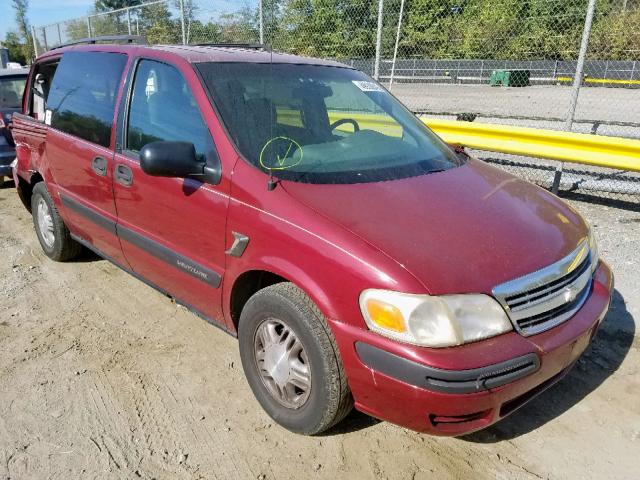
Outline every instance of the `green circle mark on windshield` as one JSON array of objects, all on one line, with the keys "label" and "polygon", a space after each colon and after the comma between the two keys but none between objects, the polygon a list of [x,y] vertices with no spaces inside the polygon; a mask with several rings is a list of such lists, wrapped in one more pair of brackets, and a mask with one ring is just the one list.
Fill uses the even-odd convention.
[{"label": "green circle mark on windshield", "polygon": [[[303,156],[303,150],[300,144],[294,140],[290,138],[282,136],[278,136],[271,139],[265,143],[260,153],[259,162],[262,167],[267,170],[285,170],[296,166],[301,163]],[[298,155],[294,154],[299,151]]]}]

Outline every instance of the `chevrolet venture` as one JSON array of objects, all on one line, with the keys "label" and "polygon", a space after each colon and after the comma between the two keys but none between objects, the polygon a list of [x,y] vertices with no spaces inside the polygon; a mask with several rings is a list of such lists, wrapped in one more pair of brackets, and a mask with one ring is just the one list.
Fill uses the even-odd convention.
[{"label": "chevrolet venture", "polygon": [[149,46],[137,44],[83,44],[51,50],[32,65],[21,114],[13,115],[17,157],[13,175],[20,197],[33,216],[36,234],[46,255],[57,262],[73,259],[84,245],[236,337],[247,380],[261,406],[277,423],[297,433],[317,434],[337,424],[354,407],[365,413],[418,431],[441,435],[461,435],[495,423],[562,378],[589,344],[608,309],[613,281],[609,267],[599,259],[592,231],[578,213],[554,195],[449,147],[381,86],[365,74],[336,62],[282,54],[251,46]]}]

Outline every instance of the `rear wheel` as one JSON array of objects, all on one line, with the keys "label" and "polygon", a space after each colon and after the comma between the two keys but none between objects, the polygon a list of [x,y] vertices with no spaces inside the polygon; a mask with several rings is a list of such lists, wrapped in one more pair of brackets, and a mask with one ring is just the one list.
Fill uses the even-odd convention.
[{"label": "rear wheel", "polygon": [[82,249],[81,245],[73,240],[68,229],[61,218],[53,201],[44,183],[40,182],[33,188],[31,204],[34,224],[38,239],[45,254],[50,258],[56,261],[66,261],[71,259],[78,255]]},{"label": "rear wheel", "polygon": [[321,433],[335,425],[350,412],[353,402],[335,340],[323,316],[317,307],[301,290],[291,283],[280,283],[261,290],[248,300],[241,314],[238,334],[241,359],[247,380],[254,394],[266,412],[278,423],[293,432],[310,435]]}]

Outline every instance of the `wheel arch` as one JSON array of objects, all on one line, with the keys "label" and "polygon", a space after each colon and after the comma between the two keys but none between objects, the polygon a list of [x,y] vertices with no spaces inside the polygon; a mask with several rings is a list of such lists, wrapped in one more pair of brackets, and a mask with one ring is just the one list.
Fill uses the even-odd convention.
[{"label": "wheel arch", "polygon": [[20,199],[25,208],[31,213],[31,198],[33,190],[36,184],[44,181],[43,177],[40,173],[36,171],[31,174],[28,180],[19,175],[16,175],[18,182],[15,186],[18,193]]},{"label": "wheel arch", "polygon": [[330,318],[335,318],[334,309],[324,289],[309,275],[305,271],[283,259],[281,265],[268,265],[247,269],[235,276],[233,281],[228,290],[226,303],[229,307],[227,311],[234,329],[237,331],[242,310],[249,298],[262,289],[277,283],[289,282],[297,286],[313,301],[324,315]]}]

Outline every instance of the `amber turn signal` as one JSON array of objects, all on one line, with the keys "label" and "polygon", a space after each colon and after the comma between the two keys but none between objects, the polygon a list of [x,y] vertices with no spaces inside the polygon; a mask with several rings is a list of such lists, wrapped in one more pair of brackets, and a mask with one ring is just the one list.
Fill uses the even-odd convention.
[{"label": "amber turn signal", "polygon": [[374,299],[369,299],[366,303],[366,307],[369,319],[381,328],[401,333],[406,331],[406,327],[402,313],[397,307],[382,301]]}]

